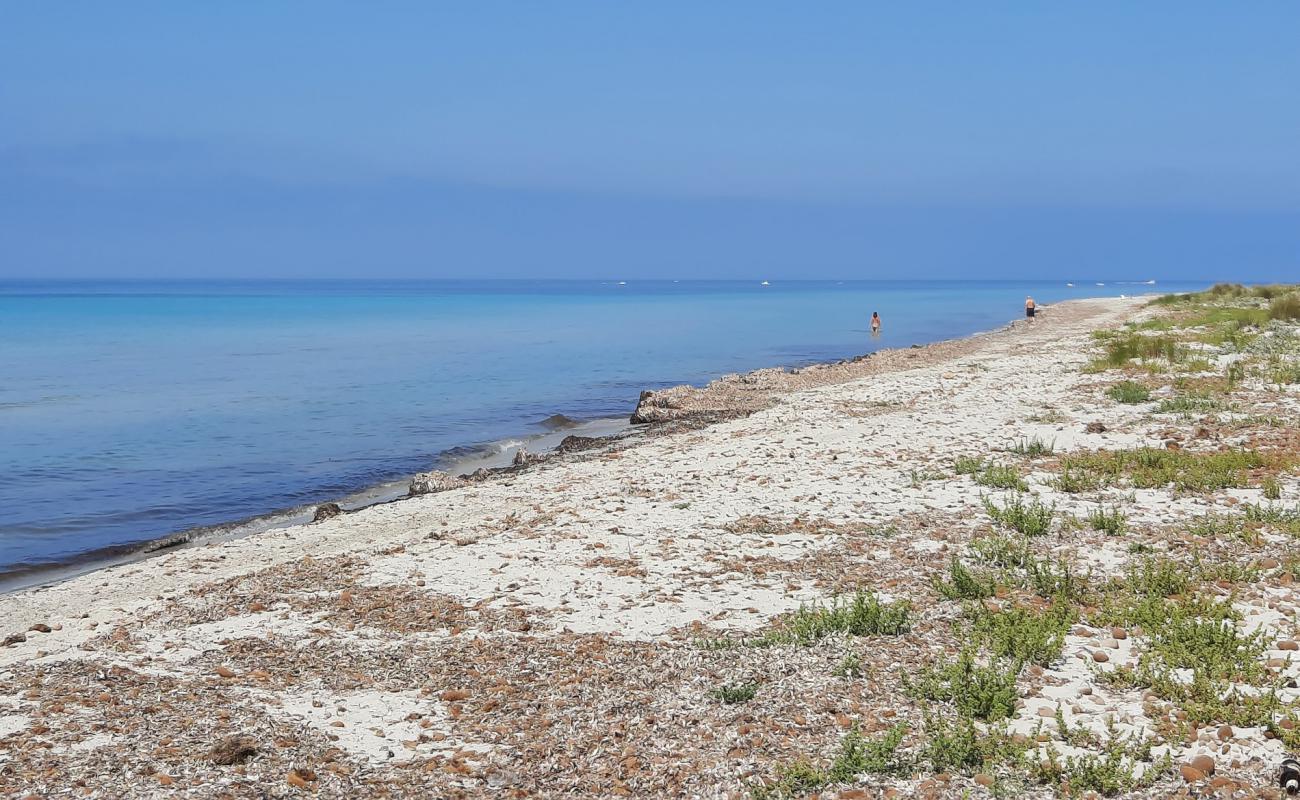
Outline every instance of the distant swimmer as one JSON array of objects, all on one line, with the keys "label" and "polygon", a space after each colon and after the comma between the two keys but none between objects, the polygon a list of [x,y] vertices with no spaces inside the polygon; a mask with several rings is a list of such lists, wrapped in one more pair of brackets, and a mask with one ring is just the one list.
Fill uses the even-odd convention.
[{"label": "distant swimmer", "polygon": [[870,324],[872,335],[878,335],[881,327],[881,321],[878,312],[873,312]]},{"label": "distant swimmer", "polygon": [[1025,303],[1025,311],[1026,317],[1031,323],[1034,321],[1036,314],[1036,305],[1031,296],[1027,296]]}]

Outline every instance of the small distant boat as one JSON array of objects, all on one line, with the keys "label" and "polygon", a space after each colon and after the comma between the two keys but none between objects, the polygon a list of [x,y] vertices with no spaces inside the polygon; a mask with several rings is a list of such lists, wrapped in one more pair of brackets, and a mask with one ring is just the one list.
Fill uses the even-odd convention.
[{"label": "small distant boat", "polygon": [[619,281],[618,284],[619,285],[621,286],[626,285],[626,281]]},{"label": "small distant boat", "polygon": [[1155,285],[1157,281],[1153,280],[1149,280],[1145,282],[1148,285]]},{"label": "small distant boat", "polygon": [[1067,282],[1066,286],[1071,288],[1074,287],[1074,284],[1069,282]]},{"label": "small distant boat", "polygon": [[1105,286],[1105,284],[1101,282],[1097,282],[1096,285],[1099,286]]},{"label": "small distant boat", "polygon": [[765,280],[763,281],[762,281],[760,285],[764,286],[768,286],[771,284],[767,281]]}]

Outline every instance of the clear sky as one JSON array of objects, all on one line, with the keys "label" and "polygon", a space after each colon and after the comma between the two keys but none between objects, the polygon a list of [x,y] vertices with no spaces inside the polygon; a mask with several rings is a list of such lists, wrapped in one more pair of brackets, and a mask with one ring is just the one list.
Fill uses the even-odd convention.
[{"label": "clear sky", "polygon": [[1291,0],[1049,3],[486,2],[0,2],[0,277],[745,277],[794,278],[1035,277],[1300,279],[1300,5]]}]

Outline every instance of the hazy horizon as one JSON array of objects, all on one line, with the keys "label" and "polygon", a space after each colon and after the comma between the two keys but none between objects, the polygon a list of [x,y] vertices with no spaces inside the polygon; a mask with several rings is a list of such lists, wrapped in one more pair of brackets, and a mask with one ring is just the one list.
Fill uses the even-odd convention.
[{"label": "hazy horizon", "polygon": [[328,1],[308,7],[12,5],[0,42],[0,278],[767,279],[1049,279],[1282,280],[1295,276],[1300,259],[1300,56],[1293,43],[1300,7],[1270,2],[1242,11],[1208,4],[1093,4],[1086,8],[917,4],[871,8],[849,3],[791,10],[734,4],[654,6],[479,4],[467,8],[391,2],[364,8]]}]

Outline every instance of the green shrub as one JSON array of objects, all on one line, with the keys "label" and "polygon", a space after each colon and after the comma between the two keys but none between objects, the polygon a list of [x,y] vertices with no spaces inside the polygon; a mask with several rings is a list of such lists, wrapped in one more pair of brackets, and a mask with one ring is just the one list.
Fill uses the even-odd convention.
[{"label": "green shrub", "polygon": [[986,512],[995,522],[1029,536],[1043,535],[1048,532],[1055,510],[1055,504],[1048,506],[1036,498],[1031,503],[1025,503],[1021,493],[1014,493],[1004,506],[999,506],[987,497],[982,499]]},{"label": "green shrub", "polygon": [[1116,507],[1108,510],[1103,506],[1088,513],[1088,522],[1092,529],[1105,532],[1109,535],[1118,535],[1124,532],[1126,523],[1126,515]]},{"label": "green shrub", "polygon": [[970,571],[955,554],[951,560],[949,570],[949,580],[945,581],[939,578],[934,579],[935,590],[947,600],[966,599],[980,599],[994,596],[996,581],[992,576],[983,573],[977,574]]},{"label": "green shrub", "polygon": [[909,694],[919,699],[950,702],[962,716],[977,718],[987,722],[1008,718],[1015,713],[1016,681],[1021,665],[1016,662],[994,661],[987,666],[976,664],[973,653],[964,649],[955,662],[939,667],[931,667],[924,670],[914,683],[904,675],[904,682]]},{"label": "green shrub", "polygon": [[746,702],[754,698],[758,685],[749,683],[729,684],[718,687],[710,691],[710,696],[724,704],[730,705]]},{"label": "green shrub", "polygon": [[1039,613],[1019,606],[992,612],[981,604],[969,604],[967,611],[972,620],[970,635],[973,642],[984,647],[993,658],[1049,666],[1060,660],[1066,635],[1078,616],[1077,607],[1065,600],[1058,600],[1045,612]]},{"label": "green shrub", "polygon": [[1014,467],[998,465],[990,465],[974,476],[974,480],[977,484],[993,488],[1010,489],[1021,491],[1028,491],[1028,486]]},{"label": "green shrub", "polygon": [[1036,436],[1030,439],[1023,439],[1015,443],[1009,450],[1014,453],[1034,457],[1050,455],[1054,454],[1055,439],[1050,442],[1045,442]]},{"label": "green shrub", "polygon": [[954,469],[957,475],[962,475],[975,474],[982,470],[984,465],[984,459],[970,456],[959,456],[954,461]]},{"label": "green shrub", "polygon": [[1295,292],[1276,297],[1269,303],[1269,315],[1271,319],[1286,321],[1300,320],[1300,294]]},{"label": "green shrub", "polygon": [[905,600],[889,604],[882,603],[874,594],[858,591],[847,603],[835,598],[829,607],[820,606],[802,607],[782,620],[777,627],[750,643],[757,647],[787,644],[810,645],[833,633],[844,633],[855,636],[900,635],[910,630],[911,607]]},{"label": "green shrub", "polygon": [[1127,404],[1135,404],[1150,401],[1150,390],[1143,384],[1133,381],[1124,381],[1110,387],[1107,391],[1107,395],[1117,402]]}]

